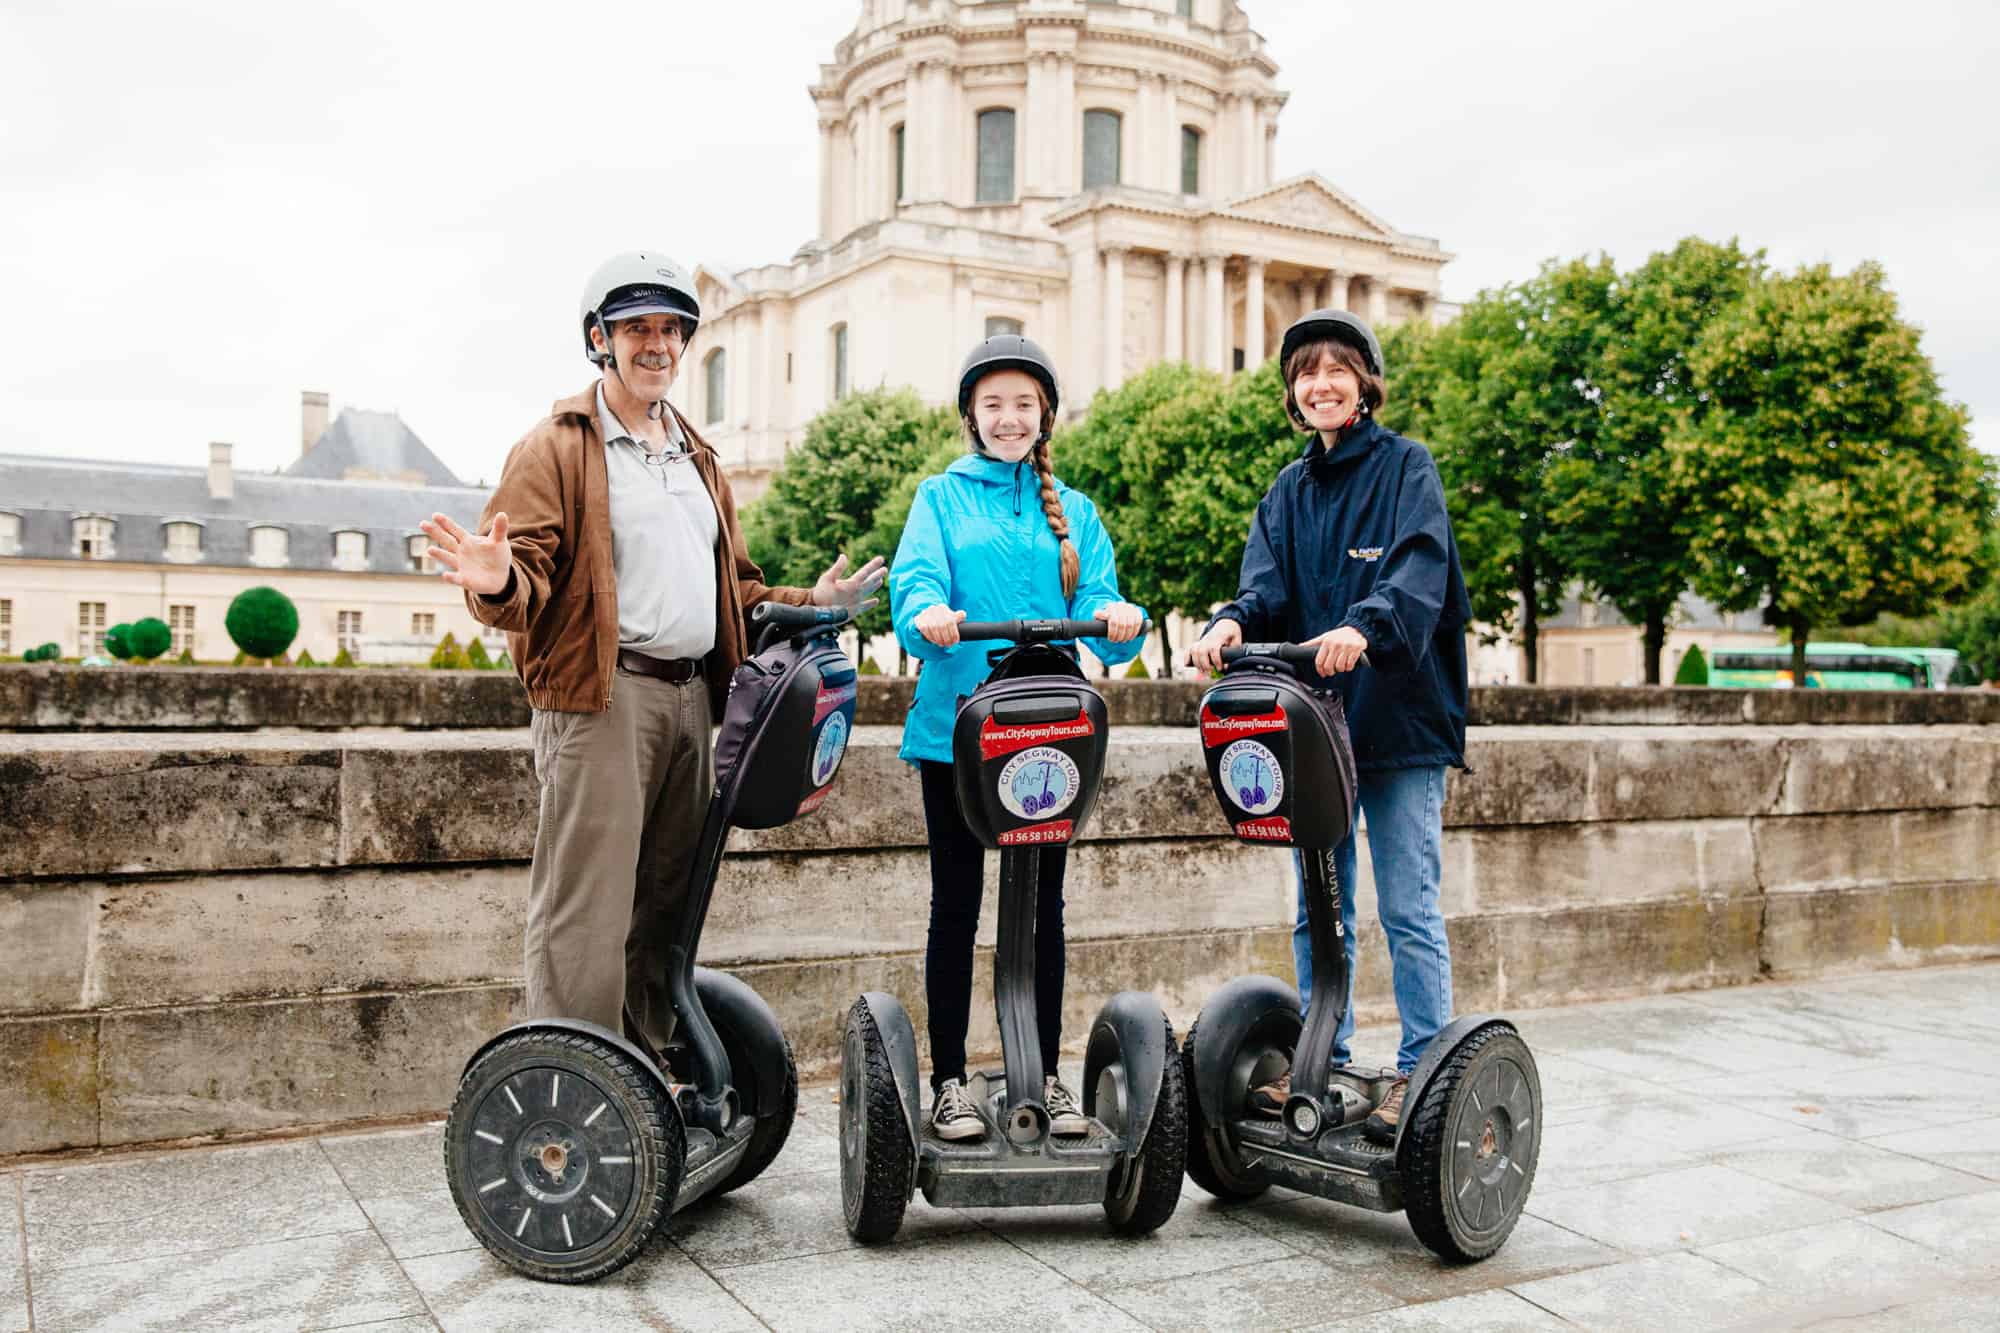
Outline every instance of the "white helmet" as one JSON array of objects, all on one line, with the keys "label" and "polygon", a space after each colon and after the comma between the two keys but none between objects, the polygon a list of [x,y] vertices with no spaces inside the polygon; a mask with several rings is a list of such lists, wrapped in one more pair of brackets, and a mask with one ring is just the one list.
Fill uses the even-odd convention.
[{"label": "white helmet", "polygon": [[610,335],[609,324],[616,320],[654,314],[669,314],[679,317],[685,339],[691,341],[700,322],[700,308],[691,277],[676,261],[656,252],[629,252],[612,257],[598,267],[587,282],[582,296],[580,318],[586,355],[593,363],[602,365],[607,355],[592,343],[591,329],[603,325],[608,346]]}]

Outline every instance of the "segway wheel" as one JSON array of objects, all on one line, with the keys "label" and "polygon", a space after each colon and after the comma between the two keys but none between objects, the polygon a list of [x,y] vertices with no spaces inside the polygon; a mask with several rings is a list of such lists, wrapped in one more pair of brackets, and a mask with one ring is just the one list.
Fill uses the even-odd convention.
[{"label": "segway wheel", "polygon": [[1195,1046],[1199,1022],[1191,1026],[1181,1050],[1182,1079],[1185,1090],[1186,1133],[1185,1172],[1194,1182],[1213,1196],[1226,1201],[1243,1201],[1256,1198],[1267,1191],[1269,1184],[1237,1177],[1216,1156],[1210,1130],[1195,1089]]},{"label": "segway wheel", "polygon": [[[1103,1205],[1112,1230],[1123,1235],[1145,1235],[1157,1229],[1173,1215],[1180,1197],[1187,1152],[1188,1087],[1170,1021],[1165,1024],[1167,1057],[1163,1067],[1158,1100],[1146,1136],[1137,1153],[1113,1170]],[[1121,1066],[1113,1065],[1099,1075],[1099,1086],[1119,1075]],[[1095,1101],[1100,1110],[1106,1106],[1106,1098],[1101,1093]]]},{"label": "segway wheel", "polygon": [[783,1149],[795,1120],[798,1101],[798,1080],[795,1060],[788,1040],[783,1041],[784,1057],[782,1086],[768,1091],[757,1084],[755,1070],[742,1044],[733,1038],[731,1029],[718,1022],[717,1027],[731,1061],[732,1072],[742,1104],[758,1108],[749,1146],[742,1160],[724,1181],[709,1193],[713,1198],[751,1183],[773,1163]]},{"label": "segway wheel", "polygon": [[501,1261],[530,1278],[559,1283],[584,1283],[613,1273],[637,1257],[671,1209],[685,1166],[685,1134],[677,1107],[663,1095],[652,1074],[616,1046],[585,1033],[538,1029],[499,1041],[464,1075],[446,1124],[445,1173],[459,1213],[474,1236]]},{"label": "segway wheel", "polygon": [[840,1119],[840,1145],[844,1220],[850,1234],[861,1243],[879,1243],[893,1238],[902,1223],[914,1180],[915,1151],[885,1044],[866,1002],[857,1000],[849,1012],[843,1038]]},{"label": "segway wheel", "polygon": [[1525,1043],[1510,1025],[1498,1024],[1479,1030],[1452,1052],[1423,1094],[1405,1130],[1398,1156],[1408,1217],[1415,1234],[1431,1250],[1448,1261],[1469,1262],[1488,1258],[1507,1240],[1523,1209],[1536,1172],[1541,1126],[1541,1095],[1537,1067]]}]

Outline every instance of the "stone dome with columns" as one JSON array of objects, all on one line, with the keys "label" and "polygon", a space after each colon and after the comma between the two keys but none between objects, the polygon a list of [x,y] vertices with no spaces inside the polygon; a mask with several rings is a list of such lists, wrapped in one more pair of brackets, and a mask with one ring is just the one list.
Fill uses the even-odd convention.
[{"label": "stone dome with columns", "polygon": [[819,123],[819,232],[787,261],[743,270],[697,266],[706,321],[674,396],[728,460],[741,499],[756,496],[812,417],[852,388],[907,384],[932,401],[949,400],[964,350],[991,331],[1023,331],[1043,344],[1061,367],[1066,415],[1084,409],[1093,394],[1164,358],[1227,370],[1262,362],[1296,315],[1323,304],[1353,308],[1376,323],[1439,316],[1440,270],[1451,258],[1434,239],[1400,232],[1315,172],[1274,180],[1275,144],[1286,94],[1277,87],[1278,67],[1237,0],[862,0],[857,24],[809,89]]}]

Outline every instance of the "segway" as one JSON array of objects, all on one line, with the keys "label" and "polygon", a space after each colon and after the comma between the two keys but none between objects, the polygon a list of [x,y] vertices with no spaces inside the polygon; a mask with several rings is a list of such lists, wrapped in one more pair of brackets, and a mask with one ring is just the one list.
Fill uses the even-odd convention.
[{"label": "segway", "polygon": [[[1296,847],[1303,863],[1315,1002],[1302,1035],[1299,993],[1290,985],[1263,974],[1234,978],[1213,995],[1188,1033],[1181,1056],[1189,1095],[1187,1170],[1196,1183],[1222,1200],[1252,1199],[1273,1184],[1376,1211],[1404,1210],[1417,1237],[1441,1258],[1462,1262],[1487,1258],[1501,1247],[1521,1214],[1535,1175],[1541,1130],[1539,1077],[1534,1059],[1512,1023],[1493,1015],[1460,1016],[1434,1037],[1412,1073],[1394,1147],[1381,1147],[1365,1138],[1361,1124],[1389,1091],[1395,1069],[1330,1068],[1331,1051],[1348,996],[1340,895],[1333,853],[1352,825],[1357,780],[1340,694],[1311,686],[1314,647],[1262,643],[1222,650],[1226,673],[1203,697],[1198,720],[1209,778],[1236,836],[1247,843]],[[1250,1112],[1248,1095],[1290,1068],[1292,1092],[1276,1120]]]},{"label": "segway", "polygon": [[1034,934],[1040,849],[1070,843],[1094,809],[1108,744],[1104,699],[1057,641],[1104,634],[1102,621],[962,622],[961,640],[1005,640],[1017,646],[989,653],[994,672],[957,710],[952,738],[958,806],[980,842],[1001,851],[995,986],[1004,1068],[972,1073],[966,1089],[988,1130],[980,1141],[945,1141],[933,1134],[921,1111],[916,1035],[905,1008],[892,994],[867,992],[848,1011],[842,1047],[840,1146],[844,1216],[850,1235],[870,1244],[894,1237],[917,1188],[935,1206],[980,1207],[1102,1204],[1112,1230],[1132,1236],[1152,1232],[1170,1217],[1178,1201],[1184,1164],[1186,1101],[1174,1035],[1159,1002],[1149,992],[1123,991],[1105,1003],[1088,1032],[1082,1092],[1088,1135],[1060,1140],[1050,1134],[1034,989]]},{"label": "segway", "polygon": [[784,1145],[797,1109],[797,1075],[790,1046],[772,1009],[748,984],[694,961],[730,827],[777,827],[818,807],[830,792],[853,726],[857,672],[835,639],[851,610],[762,604],[753,609],[751,623],[762,628],[756,652],[735,672],[716,746],[717,777],[680,916],[674,923],[667,986],[678,1022],[663,1065],[623,1035],[583,1021],[549,1018],[517,1023],[484,1045],[468,1061],[445,1127],[445,1168],[452,1194],[466,1225],[487,1249],[518,1272],[549,1282],[578,1283],[604,1277],[636,1258],[667,1214],[749,1183],[770,1165]]}]

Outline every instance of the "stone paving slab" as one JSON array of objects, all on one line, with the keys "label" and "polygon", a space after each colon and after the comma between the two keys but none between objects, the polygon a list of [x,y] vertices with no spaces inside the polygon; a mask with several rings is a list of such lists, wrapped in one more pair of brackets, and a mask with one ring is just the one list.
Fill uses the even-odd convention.
[{"label": "stone paving slab", "polygon": [[[674,1218],[639,1263],[587,1289],[521,1280],[475,1244],[443,1187],[439,1125],[286,1142],[22,1165],[0,1173],[0,1333],[32,1329],[239,1328],[420,1330],[937,1328],[944,1323],[1054,1331],[1226,1328],[1360,1330],[1794,1328],[1910,1330],[2000,1327],[2000,1121],[1989,1112],[2000,1086],[1962,1017],[2000,1012],[2000,963],[1628,1001],[1516,1015],[1543,1069],[1546,1131],[1534,1194],[1507,1245],[1484,1264],[1444,1266],[1419,1244],[1401,1215],[1380,1215],[1277,1189],[1252,1202],[1222,1204],[1188,1181],[1176,1216],[1149,1239],[1114,1238],[1097,1209],[947,1210],[916,1200],[896,1244],[857,1249],[840,1223],[835,1089],[808,1085],[787,1147],[762,1179]],[[1375,1027],[1357,1034],[1357,1060],[1387,1057],[1397,1034]]]}]

